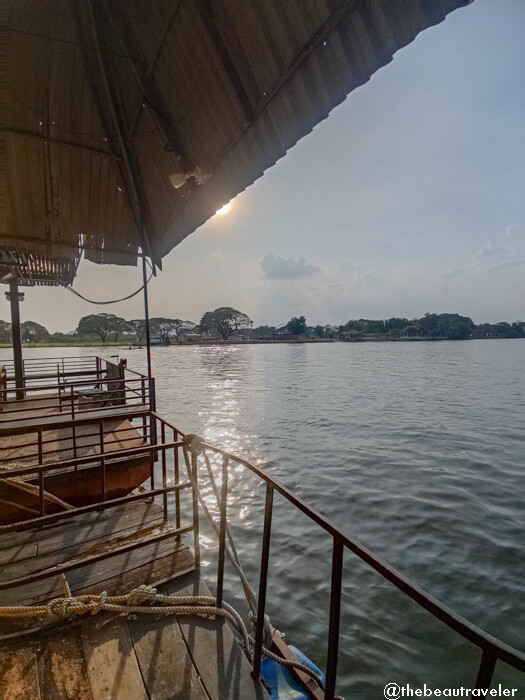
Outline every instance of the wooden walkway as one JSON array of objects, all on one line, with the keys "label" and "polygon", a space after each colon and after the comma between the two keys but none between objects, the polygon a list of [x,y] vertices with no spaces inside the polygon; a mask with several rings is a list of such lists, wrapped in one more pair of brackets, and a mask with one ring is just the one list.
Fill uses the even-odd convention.
[{"label": "wooden walkway", "polygon": [[[0,605],[40,603],[63,594],[59,574],[67,568],[65,575],[73,594],[126,592],[141,584],[164,581],[193,568],[193,556],[188,546],[174,538],[158,539],[174,528],[164,521],[162,507],[148,499],[68,518],[46,527],[0,534]],[[6,587],[7,582],[28,578],[46,571],[55,574],[35,582],[25,581],[12,587]],[[91,563],[91,559],[103,553],[104,559]]]},{"label": "wooden walkway", "polygon": [[[221,620],[186,617],[99,614],[52,626],[48,631],[21,635],[19,623],[0,618],[0,699],[5,700],[59,699],[92,700],[269,700],[266,691],[252,680],[249,666],[228,625]],[[172,527],[162,520],[162,511],[155,502],[131,502],[119,508],[80,516],[38,530],[30,529],[0,535],[0,605],[43,602],[63,594],[58,572],[63,568],[72,593],[128,592],[140,584],[156,585],[162,591],[184,595],[210,595],[196,572],[190,548],[178,538],[153,541]],[[27,580],[34,572],[53,572],[50,577],[36,583]],[[123,547],[138,542],[146,543],[140,548],[119,552]],[[5,581],[21,581],[16,587],[4,588]],[[102,553],[109,556],[95,562],[92,558]]]}]

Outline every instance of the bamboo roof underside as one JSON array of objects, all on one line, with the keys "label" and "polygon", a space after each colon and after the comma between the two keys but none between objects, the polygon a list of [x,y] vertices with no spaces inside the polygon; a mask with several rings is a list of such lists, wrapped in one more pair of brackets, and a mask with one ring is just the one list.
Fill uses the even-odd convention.
[{"label": "bamboo roof underside", "polygon": [[[47,283],[71,283],[81,250],[85,258],[96,263],[135,265],[141,250],[160,266],[163,257],[225,204],[257,179],[332,110],[422,30],[441,21],[468,0],[141,0],[13,0],[9,2],[6,107],[1,134],[7,166],[7,215],[0,230],[0,265],[8,258],[18,260],[17,277],[29,281],[34,271],[47,270]],[[171,175],[184,185],[173,188]]]}]

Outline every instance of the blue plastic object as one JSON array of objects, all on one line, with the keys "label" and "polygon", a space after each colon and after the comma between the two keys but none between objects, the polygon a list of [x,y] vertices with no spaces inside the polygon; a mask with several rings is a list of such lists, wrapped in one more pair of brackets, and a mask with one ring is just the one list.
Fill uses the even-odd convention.
[{"label": "blue plastic object", "polygon": [[[269,689],[271,700],[309,700],[309,696],[306,694],[298,680],[294,677],[293,673],[283,666],[270,659],[264,659],[261,665],[261,673]],[[298,661],[312,670],[320,676],[324,685],[325,679],[324,674],[318,669],[314,663],[299,650],[295,647],[290,645],[289,648],[293,651],[296,656]]]}]

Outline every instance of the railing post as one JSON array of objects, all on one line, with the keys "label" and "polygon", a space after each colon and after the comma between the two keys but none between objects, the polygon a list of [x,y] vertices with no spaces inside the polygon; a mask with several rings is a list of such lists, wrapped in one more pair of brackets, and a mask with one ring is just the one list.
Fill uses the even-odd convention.
[{"label": "railing post", "polygon": [[484,649],[475,685],[476,689],[490,689],[490,686],[496,663],[497,659]]},{"label": "railing post", "polygon": [[[166,455],[166,451],[165,447],[162,451],[162,477],[163,489],[167,489],[167,478]],[[167,505],[167,494],[164,490],[163,497],[164,518],[166,522],[168,520]],[[166,440],[165,439],[165,425],[163,421],[161,423],[161,442],[164,446]]]},{"label": "railing post", "polygon": [[17,401],[25,398],[24,388],[25,386],[25,370],[22,355],[22,349],[21,330],[19,302],[18,282],[16,278],[9,282],[9,296],[11,312],[11,328],[15,378],[16,396]]},{"label": "railing post", "polygon": [[263,636],[265,620],[265,609],[267,585],[269,560],[273,505],[273,485],[267,482],[266,495],[264,524],[259,586],[257,615],[252,676],[255,680],[259,680],[262,656]]},{"label": "railing post", "polygon": [[[154,462],[158,460],[158,450],[150,450],[150,459],[151,457],[150,466],[150,488],[153,490],[155,487]],[[157,419],[150,413],[150,435],[154,431],[156,437],[156,427]],[[156,440],[152,444],[150,439],[150,444],[156,445]]]},{"label": "railing post", "polygon": [[[174,447],[174,475],[175,485],[179,485],[179,447]],[[176,526],[179,530],[181,521],[180,512],[180,492],[178,489],[175,493],[176,521]],[[178,441],[178,432],[173,428],[173,441],[176,442]]]},{"label": "railing post", "polygon": [[104,434],[103,419],[99,419],[99,450],[100,454],[104,453]]},{"label": "railing post", "polygon": [[106,473],[105,454],[101,454],[101,485],[103,501],[107,501]]},{"label": "railing post", "polygon": [[39,508],[41,516],[45,515],[44,487],[44,473],[42,467],[39,472]]},{"label": "railing post", "polygon": [[156,421],[151,413],[156,411],[156,403],[155,382],[155,378],[149,378],[149,397],[150,423],[150,440],[151,444],[156,444],[157,440],[156,427]]},{"label": "railing post", "polygon": [[336,681],[338,657],[341,598],[342,579],[343,569],[343,543],[336,537],[334,537],[333,544],[330,607],[330,613],[326,677],[325,700],[334,700],[336,689]]},{"label": "railing post", "polygon": [[73,451],[73,455],[75,459],[77,456],[76,434],[76,429],[74,424],[72,424],[72,435]]},{"label": "railing post", "polygon": [[38,431],[38,464],[41,465],[43,464],[43,439],[42,428],[40,427]]},{"label": "railing post", "polygon": [[198,497],[196,490],[198,487],[198,457],[196,453],[192,451],[191,456],[191,465],[192,477],[195,485],[192,489],[193,520],[194,534],[194,545],[195,569],[199,571],[200,565],[200,552],[199,529]]},{"label": "railing post", "polygon": [[73,419],[75,417],[74,398],[74,393],[73,386],[71,386],[71,392],[70,390],[71,398],[71,413]]},{"label": "railing post", "polygon": [[225,560],[225,546],[226,534],[227,512],[228,473],[228,466],[229,460],[227,456],[223,454],[222,477],[220,507],[219,551],[218,560],[217,585],[217,592],[216,596],[218,608],[222,608],[223,596],[224,568]]}]

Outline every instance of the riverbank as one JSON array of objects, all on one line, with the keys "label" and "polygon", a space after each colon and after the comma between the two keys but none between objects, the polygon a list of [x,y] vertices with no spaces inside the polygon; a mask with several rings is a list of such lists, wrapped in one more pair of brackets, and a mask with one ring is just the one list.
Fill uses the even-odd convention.
[{"label": "riverbank", "polygon": [[[431,342],[454,341],[481,340],[517,340],[521,338],[490,337],[482,338],[454,338],[432,337],[402,337],[366,336],[352,339],[326,338],[313,338],[280,340],[266,339],[236,340],[223,340],[217,339],[205,341],[182,343],[171,343],[167,345],[155,343],[151,347],[177,347],[238,345],[291,344],[352,343],[383,342]],[[50,342],[40,343],[23,343],[23,348],[80,347],[118,347],[130,349],[140,349],[145,346],[136,343],[118,342],[84,342],[54,343]],[[0,348],[12,348],[10,343],[0,343]]]}]

